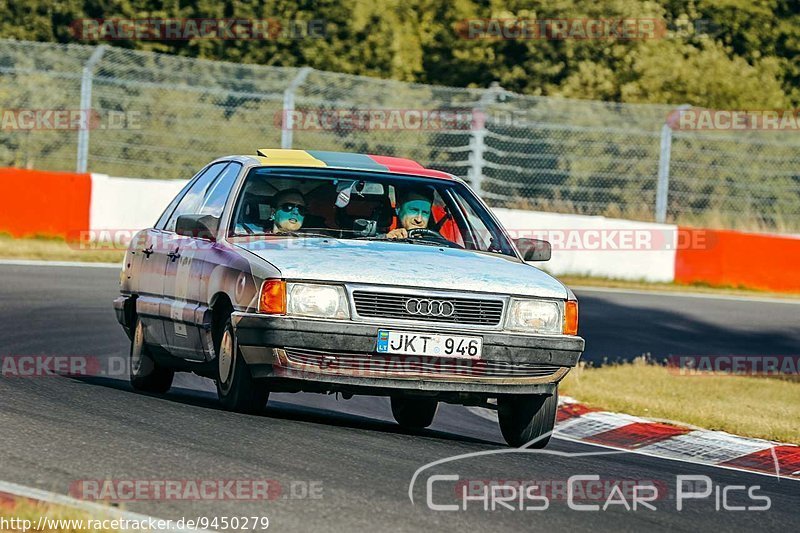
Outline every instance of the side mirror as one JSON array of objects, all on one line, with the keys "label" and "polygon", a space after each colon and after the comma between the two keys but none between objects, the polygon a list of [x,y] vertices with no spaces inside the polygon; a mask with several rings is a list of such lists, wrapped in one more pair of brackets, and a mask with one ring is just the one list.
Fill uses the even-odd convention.
[{"label": "side mirror", "polygon": [[551,245],[548,241],[536,239],[522,238],[518,238],[515,242],[525,261],[547,261],[551,259]]},{"label": "side mirror", "polygon": [[215,241],[220,219],[209,215],[182,215],[177,218],[175,232],[179,235]]}]

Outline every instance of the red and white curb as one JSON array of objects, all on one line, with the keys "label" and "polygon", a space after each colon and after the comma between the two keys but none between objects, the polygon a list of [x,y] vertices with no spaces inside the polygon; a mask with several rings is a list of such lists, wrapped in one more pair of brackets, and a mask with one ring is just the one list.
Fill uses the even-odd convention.
[{"label": "red and white curb", "polygon": [[[10,506],[15,500],[20,499],[66,507],[85,512],[93,519],[103,518],[124,520],[141,524],[167,521],[164,519],[126,511],[97,503],[80,500],[64,495],[8,482],[0,481],[0,505]],[[210,530],[196,529],[183,529],[176,527],[159,530],[177,533],[214,533]]]},{"label": "red and white curb", "polygon": [[[561,397],[559,403],[556,427],[552,437],[627,451],[650,456],[776,476],[776,477],[800,480],[800,446],[738,436],[723,432],[691,428],[674,423],[655,421],[629,415],[592,409],[568,397]],[[481,408],[469,408],[472,412],[482,417],[497,421],[496,411]]]}]

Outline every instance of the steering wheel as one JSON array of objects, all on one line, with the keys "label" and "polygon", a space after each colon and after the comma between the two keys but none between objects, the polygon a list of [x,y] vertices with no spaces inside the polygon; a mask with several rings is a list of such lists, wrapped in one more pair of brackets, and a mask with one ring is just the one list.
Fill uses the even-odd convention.
[{"label": "steering wheel", "polygon": [[408,237],[412,239],[431,239],[447,243],[451,242],[444,237],[438,232],[430,229],[422,228],[415,228],[408,231]]}]

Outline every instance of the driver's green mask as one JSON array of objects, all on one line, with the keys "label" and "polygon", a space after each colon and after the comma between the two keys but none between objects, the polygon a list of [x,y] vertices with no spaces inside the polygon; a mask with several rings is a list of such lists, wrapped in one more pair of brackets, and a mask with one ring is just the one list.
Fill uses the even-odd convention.
[{"label": "driver's green mask", "polygon": [[431,201],[421,200],[411,200],[404,203],[397,212],[402,226],[407,229],[422,228],[426,228],[431,214]]}]

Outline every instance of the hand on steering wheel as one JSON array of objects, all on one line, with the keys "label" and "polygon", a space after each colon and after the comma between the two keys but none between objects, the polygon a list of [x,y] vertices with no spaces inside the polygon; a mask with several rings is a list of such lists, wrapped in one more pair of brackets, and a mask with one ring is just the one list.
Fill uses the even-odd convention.
[{"label": "hand on steering wheel", "polygon": [[430,229],[422,228],[416,228],[408,230],[408,238],[415,239],[432,239],[441,241],[446,242],[450,242],[438,232]]}]

